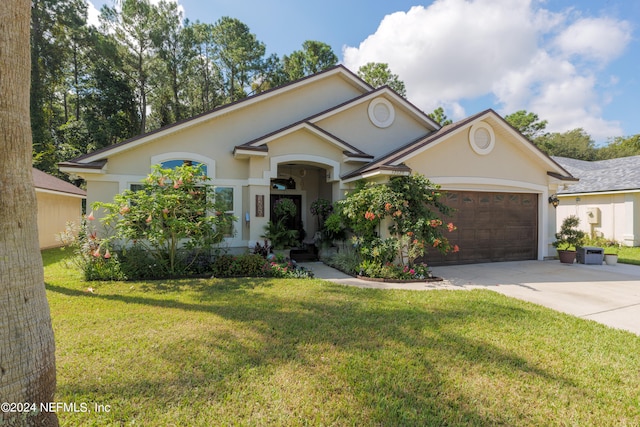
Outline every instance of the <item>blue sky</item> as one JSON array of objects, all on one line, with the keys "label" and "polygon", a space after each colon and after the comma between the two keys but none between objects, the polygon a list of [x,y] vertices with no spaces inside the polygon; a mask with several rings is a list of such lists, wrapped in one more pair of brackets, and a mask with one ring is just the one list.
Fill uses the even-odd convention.
[{"label": "blue sky", "polygon": [[[548,121],[547,130],[560,132],[582,127],[599,143],[605,143],[610,137],[640,134],[640,2],[633,0],[449,0],[423,1],[391,0],[326,0],[322,2],[235,0],[177,0],[187,19],[211,23],[223,16],[235,17],[245,23],[267,47],[267,51],[282,56],[300,48],[304,40],[318,40],[331,45],[341,62],[353,71],[366,62],[385,62],[407,85],[407,98],[427,113],[441,105],[449,117],[457,120],[491,107],[503,116],[521,109],[533,112]],[[89,0],[98,9],[112,0]]]}]

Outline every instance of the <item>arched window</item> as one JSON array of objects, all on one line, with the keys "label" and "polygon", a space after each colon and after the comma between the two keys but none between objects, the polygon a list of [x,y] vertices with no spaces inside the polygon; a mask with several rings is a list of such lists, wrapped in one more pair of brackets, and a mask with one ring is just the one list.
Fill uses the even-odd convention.
[{"label": "arched window", "polygon": [[[173,169],[179,166],[185,165],[196,166],[200,165],[201,163],[196,161],[190,160],[167,160],[169,161],[164,161],[160,163],[162,168],[165,169]],[[203,172],[207,175],[208,175],[207,170],[207,165],[203,163]]]}]

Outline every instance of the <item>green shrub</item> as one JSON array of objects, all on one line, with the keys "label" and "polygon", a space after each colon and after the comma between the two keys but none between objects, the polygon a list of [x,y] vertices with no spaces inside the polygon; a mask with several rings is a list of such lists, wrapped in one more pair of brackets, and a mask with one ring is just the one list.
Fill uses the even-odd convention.
[{"label": "green shrub", "polygon": [[259,277],[264,275],[264,267],[267,262],[262,256],[255,254],[245,254],[235,257],[231,267],[231,271],[233,275],[251,277]]},{"label": "green shrub", "polygon": [[[143,190],[135,191],[127,190],[115,196],[112,203],[97,202],[92,205],[92,209],[104,209],[105,215],[101,220],[108,230],[114,231],[103,240],[117,242],[125,247],[134,244],[142,245],[148,250],[148,254],[156,258],[155,268],[162,271],[165,277],[179,276],[189,272],[193,263],[199,260],[198,253],[208,254],[233,228],[234,217],[223,213],[228,210],[227,202],[216,193],[214,187],[208,184],[209,178],[204,174],[203,165],[193,166],[185,165],[170,169],[163,169],[159,165],[155,165],[151,174],[145,179]],[[87,217],[91,221],[94,212]],[[182,253],[189,253],[186,257]]]},{"label": "green shrub", "polygon": [[213,262],[211,266],[212,274],[215,277],[229,277],[231,272],[234,260],[234,256],[223,254],[216,257]]},{"label": "green shrub", "polygon": [[117,254],[110,251],[107,243],[99,239],[95,230],[90,228],[85,218],[83,218],[79,226],[72,222],[67,223],[64,231],[58,234],[57,238],[65,247],[73,250],[75,254],[72,260],[72,264],[82,272],[84,279],[88,281],[103,280],[127,280],[126,272],[121,267],[121,263]]}]

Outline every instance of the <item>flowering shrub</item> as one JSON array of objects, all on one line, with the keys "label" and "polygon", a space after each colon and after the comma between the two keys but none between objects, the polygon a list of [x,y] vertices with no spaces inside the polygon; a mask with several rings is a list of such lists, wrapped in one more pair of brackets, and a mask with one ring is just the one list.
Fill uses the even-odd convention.
[{"label": "flowering shrub", "polygon": [[[383,277],[387,275],[399,276],[390,266],[397,261],[402,274],[407,274],[412,270],[416,273],[415,262],[426,254],[427,248],[432,247],[443,253],[455,252],[459,250],[458,246],[451,243],[444,234],[457,230],[452,222],[446,223],[441,218],[450,214],[452,210],[440,201],[441,194],[438,187],[422,175],[412,175],[391,178],[388,184],[360,183],[354,192],[348,194],[346,199],[338,202],[338,210],[341,214],[345,223],[352,230],[354,247],[361,258],[360,269],[367,275],[374,277]],[[386,221],[390,238],[384,239],[380,238],[382,223]],[[404,271],[406,265],[408,270]]]},{"label": "flowering shrub", "polygon": [[313,272],[309,270],[297,266],[290,261],[286,262],[280,262],[272,261],[267,263],[264,267],[264,271],[266,276],[278,278],[313,278]]},{"label": "flowering shrub", "polygon": [[88,281],[101,280],[126,280],[127,276],[122,270],[119,258],[116,252],[112,254],[106,242],[102,241],[98,236],[94,227],[89,226],[87,218],[83,218],[79,226],[72,222],[66,223],[65,230],[57,235],[57,239],[64,245],[64,251],[68,248],[74,251],[76,256],[73,258],[72,263],[83,272],[84,279]]},{"label": "flowering shrub", "polygon": [[[118,242],[125,248],[134,244],[145,249],[155,260],[156,269],[166,276],[172,276],[187,273],[199,258],[199,253],[208,251],[217,244],[221,242],[232,225],[235,218],[223,212],[227,210],[223,201],[218,201],[214,189],[206,183],[209,179],[204,174],[202,165],[195,166],[185,165],[170,169],[163,169],[157,164],[151,173],[145,180],[143,189],[138,191],[127,190],[115,196],[112,203],[94,203],[92,207],[107,212],[102,221],[112,233],[105,238],[105,243]],[[93,212],[86,219],[92,219]],[[180,257],[181,253],[188,255]]]}]

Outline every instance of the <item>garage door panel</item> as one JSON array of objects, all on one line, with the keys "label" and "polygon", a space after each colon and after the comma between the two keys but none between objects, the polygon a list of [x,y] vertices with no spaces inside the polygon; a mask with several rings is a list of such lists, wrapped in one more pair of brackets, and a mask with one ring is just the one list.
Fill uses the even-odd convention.
[{"label": "garage door panel", "polygon": [[458,245],[460,249],[459,253],[444,256],[431,249],[424,261],[432,265],[460,264],[499,261],[537,259],[538,215],[538,195],[525,193],[465,192],[448,192],[444,199],[446,204],[456,210],[452,217],[442,220],[451,221],[458,227],[455,232],[445,234],[451,242]]}]

